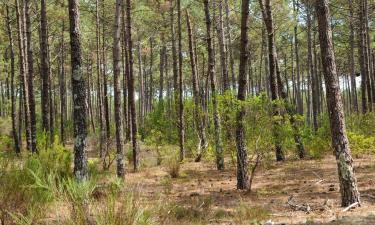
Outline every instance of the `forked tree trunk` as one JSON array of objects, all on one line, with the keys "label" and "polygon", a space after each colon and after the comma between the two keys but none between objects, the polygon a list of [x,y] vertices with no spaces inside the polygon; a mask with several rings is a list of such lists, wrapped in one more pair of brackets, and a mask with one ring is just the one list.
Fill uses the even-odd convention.
[{"label": "forked tree trunk", "polygon": [[315,4],[316,14],[318,22],[319,36],[322,62],[324,75],[326,86],[327,104],[329,113],[332,139],[332,145],[335,151],[336,158],[337,162],[341,196],[341,205],[344,207],[356,202],[360,203],[360,198],[357,186],[357,183],[353,168],[353,160],[351,156],[348,139],[346,134],[345,121],[338,77],[336,69],[335,55],[334,55],[332,39],[332,32],[330,22],[331,19],[327,0],[317,0]]}]

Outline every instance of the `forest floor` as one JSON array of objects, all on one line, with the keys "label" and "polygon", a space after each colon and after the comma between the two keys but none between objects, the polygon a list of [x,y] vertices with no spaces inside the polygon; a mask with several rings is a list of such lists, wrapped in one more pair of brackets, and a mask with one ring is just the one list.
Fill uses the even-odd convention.
[{"label": "forest floor", "polygon": [[[176,217],[176,224],[251,224],[251,221],[271,221],[277,224],[375,224],[375,163],[375,156],[365,156],[355,158],[355,171],[357,176],[359,189],[363,196],[361,206],[344,212],[340,204],[339,184],[337,178],[337,169],[335,160],[333,156],[327,156],[320,160],[296,160],[279,163],[274,162],[266,167],[260,167],[255,176],[251,193],[236,190],[236,168],[227,161],[227,168],[223,171],[217,171],[213,162],[186,162],[181,165],[180,177],[171,179],[165,166],[150,166],[142,168],[140,172],[135,173],[129,172],[126,176],[126,183],[139,191],[141,201],[146,205],[163,207],[169,209],[166,216]],[[307,206],[311,209],[307,212],[290,205]]]}]

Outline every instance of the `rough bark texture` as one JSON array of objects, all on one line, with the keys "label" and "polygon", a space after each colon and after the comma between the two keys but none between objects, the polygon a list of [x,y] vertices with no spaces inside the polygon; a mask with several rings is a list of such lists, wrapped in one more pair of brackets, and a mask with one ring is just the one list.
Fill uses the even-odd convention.
[{"label": "rough bark texture", "polygon": [[356,202],[360,202],[359,193],[357,187],[357,183],[353,168],[353,160],[351,156],[348,139],[346,134],[345,121],[341,96],[338,77],[337,75],[334,51],[333,52],[332,33],[330,23],[330,19],[331,19],[327,0],[317,0],[315,6],[318,23],[320,46],[324,77],[326,86],[327,103],[329,114],[332,138],[332,145],[335,151],[338,169],[341,197],[341,205],[344,207]]},{"label": "rough bark texture", "polygon": [[[246,112],[244,107],[241,107],[237,115],[236,141],[237,149],[237,189],[248,189],[250,186],[248,172],[248,159],[246,147],[245,132],[245,116]],[[247,63],[249,55],[248,50],[248,28],[249,6],[249,0],[243,0],[241,10],[241,20],[240,59],[239,71],[238,82],[238,95],[237,97],[239,101],[245,101],[246,97],[246,93],[247,79],[246,80]]]},{"label": "rough bark texture", "polygon": [[120,60],[121,46],[120,42],[121,38],[121,17],[122,11],[121,11],[123,0],[116,0],[115,19],[113,39],[113,60],[114,82],[114,111],[115,115],[116,137],[116,146],[117,176],[123,178],[125,173],[124,166],[123,144],[122,115],[121,99],[120,78],[121,69]]},{"label": "rough bark texture", "polygon": [[35,103],[33,83],[34,83],[34,77],[33,58],[32,35],[31,31],[32,27],[31,28],[30,3],[31,5],[30,0],[25,0],[25,12],[26,26],[26,30],[27,62],[28,74],[27,78],[28,86],[29,110],[30,120],[30,130],[31,146],[31,150],[33,153],[37,152],[36,133],[36,120]]},{"label": "rough bark texture", "polygon": [[208,77],[210,78],[211,86],[211,91],[213,106],[213,116],[215,132],[214,135],[215,140],[216,156],[216,164],[218,170],[223,170],[224,168],[223,146],[221,136],[221,130],[220,117],[218,109],[217,96],[216,86],[215,69],[214,55],[212,42],[211,29],[212,31],[211,24],[211,19],[209,9],[209,5],[208,0],[204,0],[204,5],[207,37],[208,65]]},{"label": "rough bark texture", "polygon": [[69,0],[69,10],[70,32],[71,57],[72,77],[72,89],[73,101],[74,139],[75,137],[74,146],[74,173],[77,180],[82,181],[86,180],[88,176],[87,159],[86,149],[87,147],[86,139],[87,135],[86,112],[86,91],[85,79],[82,70],[82,54],[80,37],[79,18],[79,0]]}]

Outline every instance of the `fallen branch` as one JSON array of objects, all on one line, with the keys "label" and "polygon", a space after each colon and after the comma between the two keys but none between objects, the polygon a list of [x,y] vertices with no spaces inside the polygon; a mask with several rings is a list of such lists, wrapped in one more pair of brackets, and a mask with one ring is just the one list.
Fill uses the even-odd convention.
[{"label": "fallen branch", "polygon": [[361,194],[361,197],[367,197],[373,199],[375,199],[375,196],[374,195],[366,194]]},{"label": "fallen branch", "polygon": [[341,211],[344,212],[345,212],[355,207],[360,203],[358,202],[354,202],[356,203],[353,203]]}]

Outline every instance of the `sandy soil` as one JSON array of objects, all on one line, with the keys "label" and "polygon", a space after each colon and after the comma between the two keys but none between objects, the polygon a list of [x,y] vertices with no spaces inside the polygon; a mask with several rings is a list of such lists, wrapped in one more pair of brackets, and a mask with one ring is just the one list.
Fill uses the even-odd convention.
[{"label": "sandy soil", "polygon": [[[340,206],[339,185],[337,181],[337,169],[334,156],[328,156],[321,160],[287,161],[283,163],[273,163],[266,167],[259,168],[254,179],[252,192],[245,192],[236,190],[236,184],[235,167],[228,164],[224,171],[217,171],[213,162],[187,162],[182,165],[180,178],[170,179],[165,166],[155,166],[144,168],[139,173],[128,173],[126,179],[128,184],[140,190],[141,199],[147,204],[174,204],[189,207],[204,199],[210,202],[211,211],[225,212],[225,218],[214,218],[207,220],[209,224],[235,224],[234,219],[236,210],[240,204],[245,204],[251,207],[259,207],[270,212],[268,220],[278,224],[375,224],[375,199],[370,196],[375,196],[375,156],[364,156],[355,159],[355,169],[358,179],[359,189],[363,196],[361,206],[346,212]],[[295,209],[287,203],[292,197],[292,204],[308,206],[311,210],[307,212]]]}]

